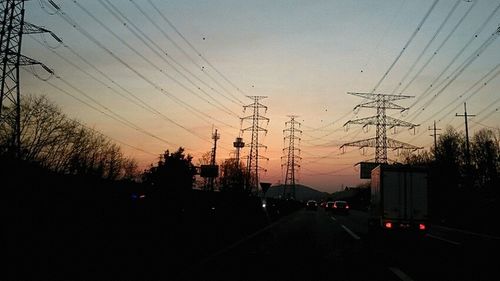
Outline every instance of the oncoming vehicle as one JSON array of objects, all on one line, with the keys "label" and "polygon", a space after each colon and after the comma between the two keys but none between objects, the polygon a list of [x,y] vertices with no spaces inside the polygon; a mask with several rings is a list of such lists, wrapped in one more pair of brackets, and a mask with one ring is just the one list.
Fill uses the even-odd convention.
[{"label": "oncoming vehicle", "polygon": [[338,200],[340,201],[334,201],[332,208],[332,211],[336,213],[348,214],[349,212],[349,206],[347,202],[346,201],[342,201]]},{"label": "oncoming vehicle", "polygon": [[317,202],[313,200],[309,200],[306,204],[306,208],[309,210],[317,210],[317,206],[318,206]]}]

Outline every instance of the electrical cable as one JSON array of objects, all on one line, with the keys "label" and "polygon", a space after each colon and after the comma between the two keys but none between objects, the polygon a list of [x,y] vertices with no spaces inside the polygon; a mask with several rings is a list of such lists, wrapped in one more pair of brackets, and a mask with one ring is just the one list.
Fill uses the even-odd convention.
[{"label": "electrical cable", "polygon": [[[197,50],[194,46],[173,24],[165,15],[165,13],[160,12],[160,10],[154,4],[151,0],[147,0],[150,4],[157,12],[164,21],[178,34],[191,49],[213,69],[214,69],[217,74],[221,77],[229,84],[236,89],[238,93],[245,97],[247,96],[244,92],[231,81],[220,71]],[[238,98],[233,95],[228,91],[226,91],[230,94],[241,103],[242,103]],[[129,1],[133,2],[133,0]]]}]

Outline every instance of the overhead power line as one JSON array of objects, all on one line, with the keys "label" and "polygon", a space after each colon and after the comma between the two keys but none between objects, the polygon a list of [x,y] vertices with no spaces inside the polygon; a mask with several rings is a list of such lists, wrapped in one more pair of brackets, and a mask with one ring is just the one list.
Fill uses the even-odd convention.
[{"label": "overhead power line", "polygon": [[445,45],[465,19],[475,6],[476,5],[478,1],[473,1],[473,4],[469,6],[469,7],[462,17],[461,17],[451,30],[446,37],[435,50],[432,54],[413,76],[413,77],[406,85],[402,90],[401,92],[405,92],[420,75],[423,71],[428,66],[435,56],[439,54],[444,45]]},{"label": "overhead power line", "polygon": [[[60,8],[58,15],[67,23],[108,54],[140,78],[150,85],[156,90],[162,94],[168,97],[183,107],[187,109],[196,116],[202,119],[204,118],[200,116],[200,114],[196,109],[181,100],[155,83],[144,75],[132,67],[105,46],[98,40],[76,22],[63,11]],[[203,137],[188,129],[188,132],[201,139],[206,142],[211,143],[209,139]],[[183,129],[187,129],[185,127],[176,122],[170,121],[175,125]]]},{"label": "overhead power line", "polygon": [[85,124],[75,119],[73,119],[73,121],[79,124],[83,127],[93,131],[93,132],[97,133],[118,143],[126,146],[138,151],[154,156],[156,156],[159,154],[147,151],[141,148],[119,140],[103,133],[100,131],[88,126]]},{"label": "overhead power line", "polygon": [[439,0],[435,0],[424,16],[415,30],[407,41],[404,46],[386,71],[381,78],[374,87],[371,92],[373,94],[384,80],[406,50],[418,33],[430,14],[434,9]]},{"label": "overhead power line", "polygon": [[128,30],[149,49],[160,59],[179,74],[194,87],[210,99],[210,101],[189,88],[173,76],[168,74],[168,72],[162,71],[163,74],[187,91],[223,112],[239,119],[241,117],[204,90],[191,79],[177,69],[178,68],[168,61],[163,53],[163,49],[152,39],[146,34],[132,21],[120,11],[117,7],[107,0],[99,0],[99,3]]},{"label": "overhead power line", "polygon": [[78,97],[66,90],[47,80],[46,83],[63,94],[67,95],[83,104],[92,109],[118,122],[127,127],[147,135],[167,144],[167,145],[171,145],[176,146],[176,144],[155,135],[145,130],[129,121],[114,113],[105,112],[108,110],[99,109],[100,105],[95,106],[84,100]]},{"label": "overhead power line", "polygon": [[[206,71],[201,72],[210,79],[214,83],[220,87],[226,94],[222,93],[208,84],[180,63],[173,57],[171,56],[169,52],[165,51],[165,56],[171,59],[173,63],[174,63],[195,78],[196,80],[204,85],[214,92],[220,95],[231,102],[237,105],[242,105],[242,102],[235,97],[223,86],[213,77]],[[192,63],[197,69],[202,70],[204,67],[197,63],[195,59],[189,54],[170,36],[166,33],[162,27],[146,12],[138,4],[133,1],[130,1],[134,6],[164,37]]]},{"label": "overhead power line", "polygon": [[344,126],[351,124],[359,124],[365,126],[372,125],[376,125],[376,136],[373,138],[346,143],[339,148],[346,146],[369,147],[375,147],[375,163],[388,163],[387,152],[387,148],[410,150],[416,150],[421,148],[392,139],[387,138],[387,127],[391,128],[396,127],[406,127],[413,128],[417,126],[417,125],[397,119],[387,116],[386,115],[386,109],[391,109],[400,110],[404,108],[394,103],[393,101],[409,98],[411,96],[378,94],[366,93],[347,93],[363,98],[373,100],[370,102],[363,103],[357,106],[359,107],[370,108],[376,108],[378,113],[374,116],[353,120],[349,120]]},{"label": "overhead power line", "polygon": [[391,94],[395,94],[399,88],[414,69],[423,56],[434,41],[437,37],[437,36],[441,31],[452,15],[458,6],[464,0],[457,0],[455,4],[437,29],[431,38],[427,43],[413,63],[408,69],[406,73],[395,88],[394,89]]},{"label": "overhead power line", "polygon": [[[446,82],[446,80],[452,76],[454,72],[455,73],[459,72],[463,65],[467,64],[467,61],[471,60],[471,57],[467,58],[462,64],[462,65],[456,68],[447,78],[443,80],[437,85],[435,85],[448,70],[458,59],[463,53],[472,43],[484,29],[496,13],[500,8],[500,3],[489,15],[476,31],[473,34],[469,40],[459,51],[451,60],[441,72],[438,76],[436,76],[426,89],[419,95],[417,97],[413,103],[408,108],[412,108],[435,89],[437,89]],[[447,41],[449,37],[442,43],[440,47]],[[490,41],[491,36],[485,41],[486,42]],[[472,60],[476,60],[473,57]],[[452,33],[455,31],[453,29]],[[478,48],[476,51],[480,49]]]},{"label": "overhead power line", "polygon": [[476,59],[497,39],[500,34],[500,26],[495,31],[495,32],[490,35],[470,56],[465,59],[463,63],[456,68],[451,77],[445,85],[435,94],[422,105],[412,116],[410,120],[411,121],[415,120],[426,108],[429,105],[441,94],[446,90],[448,86],[452,84]]},{"label": "overhead power line", "polygon": [[[435,112],[424,120],[423,119],[422,123],[426,123],[438,115],[440,115],[437,121],[442,121],[445,117],[449,116],[465,102],[469,101],[472,97],[479,93],[483,88],[490,84],[492,80],[500,76],[500,64],[497,65],[468,88],[459,94],[458,98],[454,99],[440,110]],[[445,112],[444,109],[449,108],[454,102],[458,102],[456,106]],[[423,134],[423,132],[414,137],[410,142],[411,142]],[[500,98],[495,101],[491,104],[500,101]],[[475,90],[472,89],[479,85]],[[460,99],[465,96],[461,101]],[[488,78],[492,74],[492,76]]]},{"label": "overhead power line", "polygon": [[[81,10],[95,21],[118,40],[139,57],[163,75],[180,85],[183,88],[189,92],[202,99],[198,94],[191,90],[174,78],[168,74],[159,67],[149,59],[144,56],[143,54],[133,47],[122,38],[113,31],[105,24],[84,7],[75,0],[74,2],[76,6],[80,8]],[[148,78],[144,77],[143,79],[149,81],[153,84],[165,94],[165,95],[193,113],[202,120],[210,124],[207,118],[228,127],[237,128],[229,124],[219,120],[210,115],[203,112],[197,109],[191,105],[178,98],[173,94],[165,90],[157,85]],[[201,115],[205,117],[199,116]]]},{"label": "overhead power line", "polygon": [[[176,27],[165,15],[165,13],[162,13],[154,3],[150,0],[147,0],[150,4],[157,12],[164,21],[171,27],[198,56],[209,66],[221,77],[229,84],[234,88],[243,96],[247,95],[237,86],[231,81],[220,71],[203,55],[194,46]],[[238,98],[231,93],[232,92],[226,91],[230,94],[241,103],[242,103]]]}]

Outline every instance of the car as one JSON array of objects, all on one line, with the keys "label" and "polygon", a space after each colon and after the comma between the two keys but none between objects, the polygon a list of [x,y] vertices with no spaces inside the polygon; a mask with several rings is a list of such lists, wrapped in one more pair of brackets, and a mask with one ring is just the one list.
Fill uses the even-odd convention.
[{"label": "car", "polygon": [[322,201],[320,204],[321,207],[325,209],[326,208],[326,204],[327,202],[326,201]]},{"label": "car", "polygon": [[347,202],[345,201],[338,200],[333,202],[332,211],[336,213],[348,214],[349,212],[349,206]]},{"label": "car", "polygon": [[335,201],[330,201],[326,202],[325,206],[325,210],[328,211],[332,210],[334,202]]},{"label": "car", "polygon": [[317,210],[318,205],[316,201],[314,200],[309,200],[308,202],[307,200],[306,207],[309,210]]}]

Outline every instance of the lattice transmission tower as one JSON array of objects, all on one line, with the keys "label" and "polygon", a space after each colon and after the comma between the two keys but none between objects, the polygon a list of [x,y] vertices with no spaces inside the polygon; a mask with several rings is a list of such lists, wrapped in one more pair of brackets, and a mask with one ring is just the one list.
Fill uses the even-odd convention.
[{"label": "lattice transmission tower", "polygon": [[282,161],[286,159],[282,165],[282,168],[285,167],[285,175],[283,193],[284,198],[292,199],[296,199],[296,174],[300,167],[299,163],[301,159],[300,154],[300,134],[303,132],[299,129],[302,124],[294,119],[299,116],[293,115],[289,115],[290,120],[285,123],[285,129],[283,130],[285,147],[283,149],[284,156],[282,156]]},{"label": "lattice transmission tower", "polygon": [[62,42],[54,33],[44,28],[29,23],[24,21],[24,0],[3,0],[0,4],[1,5],[0,12],[1,27],[0,36],[0,68],[1,73],[0,90],[0,132],[10,138],[8,147],[0,148],[15,154],[17,157],[21,157],[21,116],[20,93],[20,66],[35,65],[41,65],[48,73],[53,74],[52,70],[40,62],[25,56],[21,54],[21,46],[23,34],[48,33],[52,35],[57,42]]},{"label": "lattice transmission tower", "polygon": [[363,128],[370,125],[376,125],[376,136],[372,138],[346,143],[341,146],[341,149],[346,146],[353,146],[362,148],[367,147],[375,147],[375,157],[374,161],[377,163],[388,163],[387,150],[389,148],[393,149],[416,150],[422,148],[413,145],[395,140],[387,137],[387,128],[403,127],[414,128],[419,125],[417,125],[385,115],[387,109],[407,110],[408,109],[394,103],[393,101],[410,98],[413,96],[364,93],[357,93],[349,92],[348,94],[356,96],[370,100],[370,101],[357,105],[353,110],[357,110],[360,108],[376,108],[378,113],[374,116],[354,120],[350,120],[343,125],[346,126],[353,124],[363,125]]},{"label": "lattice transmission tower", "polygon": [[242,132],[251,131],[251,143],[246,145],[250,148],[247,158],[247,176],[245,188],[248,192],[253,192],[258,193],[259,189],[259,173],[262,171],[266,171],[263,167],[259,166],[259,160],[267,160],[269,159],[259,154],[259,148],[268,148],[259,142],[259,134],[262,132],[267,133],[267,129],[266,129],[260,125],[264,122],[268,123],[270,119],[262,115],[267,112],[267,106],[264,105],[259,101],[268,97],[265,96],[248,96],[248,98],[252,99],[254,103],[244,106],[244,112],[248,109],[252,110],[252,115],[241,118],[242,122],[246,120],[251,121],[251,126],[242,129]]}]

